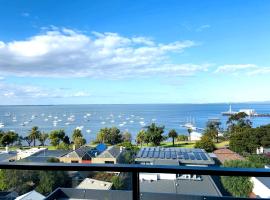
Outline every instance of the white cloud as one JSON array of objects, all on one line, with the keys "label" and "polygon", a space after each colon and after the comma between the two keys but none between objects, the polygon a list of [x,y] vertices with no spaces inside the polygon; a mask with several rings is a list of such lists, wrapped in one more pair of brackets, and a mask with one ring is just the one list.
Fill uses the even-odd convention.
[{"label": "white cloud", "polygon": [[261,75],[270,74],[270,67],[262,67],[251,71],[246,74],[250,75]]},{"label": "white cloud", "polygon": [[83,91],[79,91],[71,95],[71,97],[88,97],[91,95],[87,92]]},{"label": "white cloud", "polygon": [[33,76],[54,77],[94,77],[117,78],[140,75],[144,73],[164,73],[174,71],[178,71],[177,75],[184,75],[194,73],[205,66],[198,66],[191,64],[185,64],[185,65],[170,63],[170,53],[180,53],[186,49],[195,46],[195,42],[189,40],[183,41],[177,41],[165,44],[156,42],[149,38],[143,37],[124,37],[116,33],[103,33],[93,32],[90,36],[74,30],[64,28],[60,29],[56,27],[52,27],[43,30],[43,33],[36,35],[25,40],[6,42],[0,41],[0,73],[4,75],[24,76],[35,77]]},{"label": "white cloud", "polygon": [[242,71],[246,72],[250,70],[252,70],[258,68],[258,66],[254,64],[229,64],[227,65],[223,65],[218,67],[215,71],[215,73],[229,73],[244,72]]},{"label": "white cloud", "polygon": [[209,24],[204,24],[206,25],[202,25],[196,29],[196,32],[202,32],[202,31],[211,27]]}]

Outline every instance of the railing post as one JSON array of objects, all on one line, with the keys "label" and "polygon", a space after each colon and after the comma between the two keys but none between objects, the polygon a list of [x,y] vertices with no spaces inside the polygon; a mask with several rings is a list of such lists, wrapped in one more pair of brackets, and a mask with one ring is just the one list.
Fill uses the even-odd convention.
[{"label": "railing post", "polygon": [[132,174],[132,186],[133,200],[140,200],[140,192],[139,177],[139,172],[135,171],[133,171]]}]

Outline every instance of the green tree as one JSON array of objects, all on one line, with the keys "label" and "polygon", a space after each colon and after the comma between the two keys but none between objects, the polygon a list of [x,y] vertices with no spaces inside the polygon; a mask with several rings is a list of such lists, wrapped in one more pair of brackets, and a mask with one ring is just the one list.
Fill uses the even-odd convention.
[{"label": "green tree", "polygon": [[171,129],[173,130],[170,130],[168,135],[171,139],[172,137],[173,145],[174,147],[175,138],[177,138],[178,134],[175,129]]},{"label": "green tree", "polygon": [[105,128],[100,129],[100,131],[98,132],[96,140],[101,143],[107,143],[113,145],[118,144],[122,142],[123,142],[123,137],[119,129],[115,127],[109,128],[105,127]]},{"label": "green tree", "polygon": [[60,129],[61,130],[55,130],[51,131],[51,134],[50,132],[49,137],[51,145],[56,146],[58,146],[60,143],[61,140],[62,142],[65,136],[65,134],[64,130]]},{"label": "green tree", "polygon": [[86,140],[82,137],[76,137],[74,141],[73,141],[76,149],[77,148],[78,148],[86,144]]},{"label": "green tree", "polygon": [[40,132],[37,126],[33,126],[28,135],[28,137],[32,139],[34,143],[33,143],[35,147],[36,145],[36,138],[37,140],[40,136]]},{"label": "green tree", "polygon": [[166,127],[162,126],[158,126],[154,123],[153,123],[149,126],[147,126],[147,130],[146,133],[148,134],[145,134],[149,137],[149,141],[154,145],[157,146],[161,145],[160,144],[164,139],[163,132],[164,134],[164,128]]},{"label": "green tree", "polygon": [[218,136],[220,129],[221,122],[220,121],[216,121],[215,119],[215,121],[211,120],[212,121],[208,121],[207,124],[206,131],[209,136],[210,137],[216,140],[217,144],[219,141],[219,136]]},{"label": "green tree", "polygon": [[178,135],[177,140],[178,141],[188,141],[188,136],[184,135]]},{"label": "green tree", "polygon": [[252,123],[251,122],[248,118],[248,116],[247,114],[243,112],[239,112],[239,113],[232,115],[228,118],[227,122],[228,128],[228,132],[231,134],[239,132],[241,132],[245,129],[247,128],[251,128],[252,127]]},{"label": "green tree", "polygon": [[[235,197],[248,197],[251,192],[252,192],[253,186],[252,182],[250,181],[250,177],[242,177],[236,176],[238,177],[232,176],[222,176],[221,179],[221,181],[225,189]],[[250,168],[259,167],[260,165],[255,164],[248,161],[234,160],[230,160],[232,161],[225,161],[224,166],[225,167],[244,168]]]},{"label": "green tree", "polygon": [[33,139],[31,137],[27,136],[22,139],[25,140],[28,144],[30,148],[32,141],[33,143]]},{"label": "green tree", "polygon": [[215,148],[214,142],[213,142],[212,138],[208,137],[207,135],[203,135],[201,138],[201,140],[196,142],[195,144],[195,148],[198,148],[203,149],[208,152],[213,152]]},{"label": "green tree", "polygon": [[81,137],[83,137],[82,133],[80,129],[76,128],[73,132],[72,137],[72,141],[74,142],[76,138]]},{"label": "green tree", "polygon": [[141,145],[141,148],[144,142],[145,142],[146,134],[145,130],[140,130],[136,137],[136,143]]},{"label": "green tree", "polygon": [[42,147],[43,146],[44,146],[47,139],[48,139],[49,135],[46,133],[44,132],[40,134],[38,139]]},{"label": "green tree", "polygon": [[124,132],[122,135],[122,140],[125,142],[131,142],[132,138],[131,133],[127,132]]},{"label": "green tree", "polygon": [[113,176],[111,180],[113,184],[113,187],[115,190],[119,190],[123,189],[124,185],[124,181],[118,176]]}]

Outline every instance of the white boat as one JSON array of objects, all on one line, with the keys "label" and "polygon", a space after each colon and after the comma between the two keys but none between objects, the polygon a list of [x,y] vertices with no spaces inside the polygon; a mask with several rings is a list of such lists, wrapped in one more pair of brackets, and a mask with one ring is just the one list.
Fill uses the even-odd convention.
[{"label": "white boat", "polygon": [[106,122],[104,121],[102,121],[101,124],[106,124]]},{"label": "white boat", "polygon": [[89,129],[85,131],[88,133],[90,133],[92,131]]},{"label": "white boat", "polygon": [[5,126],[4,123],[0,122],[0,128],[3,128]]},{"label": "white boat", "polygon": [[238,113],[239,112],[232,111],[232,108],[230,104],[229,109],[229,110],[225,112],[220,113],[225,116],[228,116],[233,115]]}]

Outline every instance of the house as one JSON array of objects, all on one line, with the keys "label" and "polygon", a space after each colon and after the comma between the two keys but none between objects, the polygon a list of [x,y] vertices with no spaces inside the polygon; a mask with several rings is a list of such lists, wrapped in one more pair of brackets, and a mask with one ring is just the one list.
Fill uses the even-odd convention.
[{"label": "house", "polygon": [[229,149],[225,148],[221,148],[219,149],[218,149],[213,152],[216,156],[216,158],[221,162],[219,163],[224,164],[225,161],[234,160],[246,160],[242,156],[234,152]]},{"label": "house", "polygon": [[81,189],[88,189],[105,190],[110,190],[112,186],[112,183],[104,181],[102,181],[94,179],[87,178],[83,180],[76,188]]},{"label": "house", "polygon": [[[139,174],[141,192],[165,193],[169,193],[185,195],[215,196],[222,196],[221,193],[215,184],[211,176],[204,175],[188,174],[147,173],[141,173]],[[150,165],[154,165],[195,166],[204,167],[215,164],[214,160],[202,149],[173,148],[153,147],[148,147],[144,148],[141,148],[136,157],[135,162],[139,164]]]},{"label": "house", "polygon": [[[268,177],[252,177],[251,180],[253,184],[253,189],[252,193],[256,195],[256,197],[263,198],[270,198],[270,178]],[[265,168],[270,168],[270,166],[265,166]]]},{"label": "house", "polygon": [[0,200],[14,200],[17,196],[18,198],[18,193],[14,191],[10,192],[12,191],[8,192],[0,192]]},{"label": "house", "polygon": [[119,161],[124,150],[123,147],[115,146],[110,146],[104,151],[100,154],[94,158],[92,159],[92,163],[103,163],[114,164],[119,163]]},{"label": "house", "polygon": [[99,152],[95,149],[96,148],[85,146],[83,146],[71,152],[66,154],[59,158],[60,162],[69,163],[92,163],[92,159],[97,156]]},{"label": "house", "polygon": [[45,195],[44,197],[43,195],[39,193],[34,190],[32,191],[31,191],[27,193],[17,197],[15,200],[43,200],[45,199]]}]

